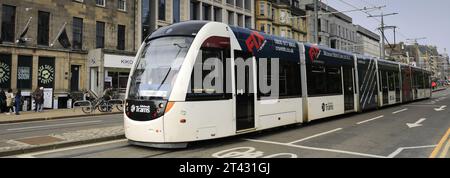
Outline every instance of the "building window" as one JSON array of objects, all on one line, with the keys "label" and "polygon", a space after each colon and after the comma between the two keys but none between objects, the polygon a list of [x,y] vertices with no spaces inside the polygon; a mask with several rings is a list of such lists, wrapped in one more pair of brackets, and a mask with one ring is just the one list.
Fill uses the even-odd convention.
[{"label": "building window", "polygon": [[126,27],[123,25],[118,25],[118,27],[117,48],[119,50],[125,50],[125,41]]},{"label": "building window", "polygon": [[107,0],[96,0],[96,5],[98,6],[105,7],[106,3],[105,1]]},{"label": "building window", "polygon": [[164,0],[159,0],[158,17],[159,20],[165,21],[166,11],[166,1]]},{"label": "building window", "polygon": [[228,24],[231,25],[235,25],[234,20],[234,13],[231,11],[227,11],[228,13]]},{"label": "building window", "polygon": [[242,14],[238,14],[238,26],[243,27],[244,27],[244,16]]},{"label": "building window", "polygon": [[142,24],[142,40],[143,42],[148,35],[149,35],[150,29],[150,0],[142,0],[142,10],[141,8],[142,14],[141,20]]},{"label": "building window", "polygon": [[200,20],[199,17],[198,12],[199,14],[198,5],[199,7],[199,3],[195,1],[191,1],[190,4],[190,19],[193,20]]},{"label": "building window", "polygon": [[180,0],[173,0],[173,23],[175,23],[180,22]]},{"label": "building window", "polygon": [[17,88],[20,89],[32,89],[32,58],[34,57],[30,56],[23,56],[19,55],[18,57],[17,76]]},{"label": "building window", "polygon": [[260,1],[260,16],[265,16],[265,2],[264,1]]},{"label": "building window", "polygon": [[2,8],[2,15],[1,34],[1,39],[0,41],[13,42],[14,42],[15,32],[15,24],[16,12],[16,8],[15,6],[3,5]]},{"label": "building window", "polygon": [[213,20],[218,22],[222,22],[222,9],[217,7],[214,7],[214,18]]},{"label": "building window", "polygon": [[105,24],[106,23],[97,21],[96,26],[96,48],[104,48],[105,32]]},{"label": "building window", "polygon": [[244,5],[246,10],[251,10],[251,7],[252,1],[248,0],[245,0],[245,4]]},{"label": "building window", "polygon": [[252,17],[250,16],[245,16],[245,25],[246,23],[245,28],[252,28]]},{"label": "building window", "polygon": [[73,20],[73,49],[80,50],[82,49],[83,39],[83,19],[81,18],[74,17]]},{"label": "building window", "polygon": [[265,32],[265,24],[261,24],[260,26],[260,30],[261,32]]},{"label": "building window", "polygon": [[209,5],[204,3],[203,6],[203,20],[211,20],[211,6]]},{"label": "building window", "polygon": [[118,9],[122,11],[126,11],[126,0],[118,0]]},{"label": "building window", "polygon": [[37,41],[38,45],[43,45],[48,46],[49,40],[49,23],[50,13],[41,11],[39,11],[38,14],[38,28]]}]

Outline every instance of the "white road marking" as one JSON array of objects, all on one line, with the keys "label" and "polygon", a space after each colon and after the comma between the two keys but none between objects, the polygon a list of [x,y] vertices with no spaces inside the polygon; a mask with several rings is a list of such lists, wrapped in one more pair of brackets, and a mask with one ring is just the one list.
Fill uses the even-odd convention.
[{"label": "white road marking", "polygon": [[329,131],[321,133],[308,137],[295,141],[288,143],[289,144],[293,144],[301,142],[314,138],[328,134],[342,130],[342,128],[339,128]]},{"label": "white road marking", "polygon": [[414,123],[408,123],[406,124],[409,128],[413,128],[422,126],[424,125],[420,124],[426,120],[428,119],[425,118],[421,118],[421,119]]},{"label": "white road marking", "polygon": [[397,114],[408,110],[408,108],[404,108],[406,109],[399,110],[392,113],[393,114]]},{"label": "white road marking", "polygon": [[383,115],[381,116],[380,116],[370,119],[360,122],[357,123],[357,125],[363,124],[371,121],[379,119],[384,117],[384,115]]},{"label": "white road marking", "polygon": [[434,110],[438,112],[445,110],[445,108],[448,108],[446,107],[448,106],[444,105],[439,108],[435,108]]},{"label": "white road marking", "polygon": [[128,141],[128,139],[119,139],[121,140],[116,140],[104,142],[97,143],[85,145],[71,147],[58,149],[54,150],[45,151],[28,154],[18,155],[15,157],[20,158],[35,158],[37,154],[38,155],[49,154],[63,151],[67,151],[72,150],[85,148],[90,147],[92,147],[104,145],[118,143]]},{"label": "white road marking", "polygon": [[393,158],[395,157],[399,154],[404,150],[410,149],[414,149],[429,148],[433,148],[437,146],[438,145],[426,145],[428,146],[424,146],[408,147],[403,147],[399,148],[388,156],[387,158]]},{"label": "white road marking", "polygon": [[100,123],[104,121],[87,121],[85,122],[77,122],[71,123],[57,124],[49,125],[39,126],[25,127],[19,128],[7,129],[7,131],[11,131],[26,130],[40,128],[45,128],[59,126],[75,125],[79,125],[93,123]]},{"label": "white road marking", "polygon": [[260,151],[257,151],[256,148],[252,147],[236,147],[238,148],[234,148],[220,151],[213,154],[212,155],[213,157],[218,158],[274,158],[283,156],[291,158],[297,158],[299,157],[295,154],[291,153],[280,153],[269,155],[264,156],[264,152]]},{"label": "white road marking", "polygon": [[440,105],[425,104],[412,104],[408,105],[405,106],[409,107],[440,107]]},{"label": "white road marking", "polygon": [[250,139],[246,139],[244,140],[255,142],[271,144],[285,146],[298,148],[310,150],[321,151],[337,153],[347,154],[351,155],[367,157],[376,158],[387,158],[384,156],[382,156],[370,154],[360,153],[348,151],[331,149],[321,148],[312,147],[297,145],[286,143],[274,142],[270,141],[258,140]]}]

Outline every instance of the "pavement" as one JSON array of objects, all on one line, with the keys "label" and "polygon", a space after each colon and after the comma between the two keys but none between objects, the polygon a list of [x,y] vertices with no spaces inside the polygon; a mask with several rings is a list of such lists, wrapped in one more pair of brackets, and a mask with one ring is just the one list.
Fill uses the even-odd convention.
[{"label": "pavement", "polygon": [[61,109],[49,110],[45,110],[42,112],[36,112],[32,111],[24,112],[20,112],[20,115],[15,115],[13,112],[11,115],[7,115],[4,113],[0,113],[0,124],[11,123],[27,122],[36,121],[46,120],[61,119],[79,117],[93,116],[106,115],[116,114],[121,113],[121,112],[114,108],[113,112],[106,113],[102,113],[98,111],[96,111],[90,114],[86,114],[79,108],[75,108],[77,109]]},{"label": "pavement", "polygon": [[[29,122],[9,123],[0,124],[0,157],[11,155],[28,153],[37,151],[58,149],[70,146],[99,142],[124,138],[123,121],[123,114],[101,115],[87,115],[76,117],[46,120]],[[48,111],[45,115],[50,115]]]},{"label": "pavement", "polygon": [[432,99],[401,105],[397,105],[369,112],[348,115],[319,120],[306,124],[283,127],[261,132],[214,140],[191,143],[188,148],[175,150],[167,149],[158,149],[129,145],[126,139],[119,139],[39,151],[17,155],[13,155],[8,157],[31,158],[115,158],[119,157],[130,158],[231,158],[239,157],[244,158],[450,158],[449,152],[450,146],[450,107],[450,89],[433,93]]}]

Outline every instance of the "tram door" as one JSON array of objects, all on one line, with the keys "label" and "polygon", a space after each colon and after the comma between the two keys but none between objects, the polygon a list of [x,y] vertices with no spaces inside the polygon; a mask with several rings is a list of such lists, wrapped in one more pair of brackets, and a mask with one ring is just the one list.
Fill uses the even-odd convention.
[{"label": "tram door", "polygon": [[343,67],[343,71],[344,87],[344,97],[345,111],[353,111],[354,109],[354,83],[353,68],[349,67]]},{"label": "tram door", "polygon": [[[250,54],[243,53],[242,51],[235,51],[235,76],[236,110],[236,128],[237,132],[255,128],[255,93],[251,90],[253,83],[250,83],[256,80],[250,68],[251,66],[245,67],[245,70],[242,70],[242,66],[243,64],[242,60],[249,62],[246,60],[252,60],[253,56]],[[241,65],[241,68],[236,66]]]}]

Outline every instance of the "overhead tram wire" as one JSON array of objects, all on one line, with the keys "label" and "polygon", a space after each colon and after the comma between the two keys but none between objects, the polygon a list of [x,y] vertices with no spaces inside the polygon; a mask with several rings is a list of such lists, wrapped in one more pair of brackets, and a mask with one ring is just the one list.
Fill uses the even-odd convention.
[{"label": "overhead tram wire", "polygon": [[[354,8],[358,8],[358,7],[354,5],[343,0],[338,0],[341,2],[349,6]],[[399,35],[406,39],[408,38],[408,35],[406,35],[400,31],[400,28],[396,28],[399,29],[397,32]],[[360,11],[370,16],[372,16],[372,14],[368,13],[370,12],[364,11]],[[379,22],[380,24],[381,22],[382,21],[376,18],[371,18]],[[370,3],[366,2],[366,4],[370,4],[369,5],[373,3]],[[388,26],[390,24],[384,24]]]}]

